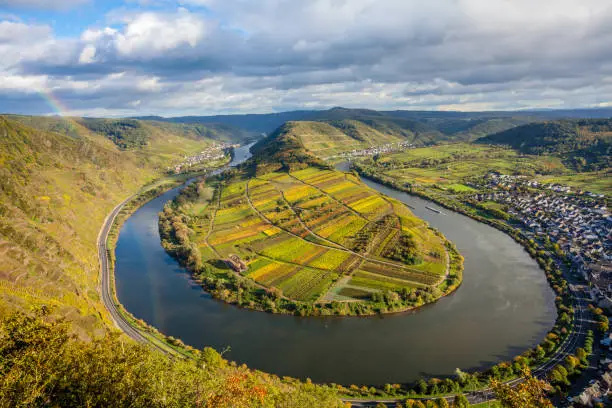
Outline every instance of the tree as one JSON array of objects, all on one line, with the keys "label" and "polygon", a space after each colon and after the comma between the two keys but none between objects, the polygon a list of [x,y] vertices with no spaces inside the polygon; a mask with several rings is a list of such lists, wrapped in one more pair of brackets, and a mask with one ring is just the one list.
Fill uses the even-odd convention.
[{"label": "tree", "polygon": [[543,360],[546,354],[545,350],[539,345],[535,348],[534,353],[534,355],[537,361],[538,360]]},{"label": "tree", "polygon": [[439,408],[449,408],[449,404],[447,400],[443,398],[439,398],[437,401],[437,404]]},{"label": "tree", "polygon": [[552,369],[550,375],[550,376],[552,383],[562,385],[569,385],[570,383],[568,379],[567,380],[568,372],[562,365],[558,365]]},{"label": "tree", "polygon": [[586,351],[582,348],[577,348],[576,351],[576,357],[584,364],[586,364],[588,355]]},{"label": "tree", "polygon": [[471,406],[470,405],[469,401],[465,395],[461,394],[457,394],[454,399],[453,403],[453,407],[456,408],[468,408]]},{"label": "tree", "polygon": [[427,394],[428,388],[428,384],[422,379],[420,379],[417,384],[418,389],[421,395]]},{"label": "tree", "polygon": [[496,397],[504,407],[511,408],[522,408],[526,407],[539,408],[552,408],[553,406],[547,397],[547,391],[551,388],[549,384],[532,376],[531,372],[528,367],[523,367],[523,379],[525,380],[514,388],[497,380],[491,381],[491,386],[495,393]]},{"label": "tree", "polygon": [[455,374],[459,383],[459,384],[463,385],[465,382],[468,375],[468,374],[458,368],[455,370]]},{"label": "tree", "polygon": [[144,345],[138,344],[118,335],[110,335],[87,342],[81,341],[71,334],[71,328],[68,323],[51,319],[48,310],[44,308],[30,315],[15,313],[0,323],[0,407],[121,407],[168,407],[183,406],[215,408],[227,407],[242,408],[279,406],[288,407],[320,406],[337,407],[339,403],[334,392],[319,392],[320,388],[311,384],[274,384],[275,380],[261,376],[244,367],[231,367],[212,349],[201,352],[199,359],[172,359]]},{"label": "tree", "polygon": [[609,323],[607,319],[605,320],[603,320],[598,323],[598,329],[599,329],[601,333],[605,333],[608,331],[609,327]]}]

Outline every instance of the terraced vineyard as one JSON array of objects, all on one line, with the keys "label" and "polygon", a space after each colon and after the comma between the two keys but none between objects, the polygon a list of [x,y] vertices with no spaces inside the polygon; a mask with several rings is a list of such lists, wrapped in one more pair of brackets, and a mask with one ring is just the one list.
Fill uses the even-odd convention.
[{"label": "terraced vineyard", "polygon": [[[203,281],[216,280],[211,292],[231,302],[257,309],[305,314],[333,312],[340,314],[362,314],[410,308],[433,301],[444,293],[453,290],[460,282],[460,257],[451,257],[452,245],[398,201],[381,195],[367,187],[351,174],[309,167],[295,172],[275,172],[252,178],[237,176],[230,181],[212,180],[190,187],[161,215],[161,229],[165,247],[182,259],[200,259],[192,267]],[[236,254],[247,267],[230,269],[228,259]],[[225,288],[242,289],[240,299],[233,293],[219,292],[219,279]],[[453,259],[457,261],[452,269],[448,263]],[[397,295],[387,298],[392,291]]]}]

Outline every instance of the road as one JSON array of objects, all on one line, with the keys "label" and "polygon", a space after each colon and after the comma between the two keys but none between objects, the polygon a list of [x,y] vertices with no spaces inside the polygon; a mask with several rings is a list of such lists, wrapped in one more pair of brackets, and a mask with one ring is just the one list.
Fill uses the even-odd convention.
[{"label": "road", "polygon": [[[108,235],[117,216],[123,208],[134,196],[132,196],[117,205],[107,217],[100,231],[97,244],[101,273],[101,290],[102,300],[117,327],[130,337],[138,342],[150,344],[164,353],[170,353],[170,350],[161,346],[145,335],[138,329],[132,326],[119,310],[119,306],[115,303],[111,286],[110,252],[107,245]],[[583,343],[586,335],[585,318],[587,312],[587,304],[583,296],[583,289],[579,287],[573,294],[575,299],[574,308],[575,308],[573,330],[564,341],[552,358],[538,367],[532,370],[533,374],[539,378],[544,378],[557,364],[561,362],[570,354],[574,354],[579,345]],[[372,407],[381,402],[389,406],[394,406],[398,402],[402,401],[406,398],[400,399],[376,400],[344,399],[355,407]],[[473,404],[494,400],[494,393],[490,388],[475,392],[467,393],[468,400]],[[512,386],[518,385],[523,379],[516,379],[506,383]],[[449,401],[455,397],[447,397]]]},{"label": "road", "polygon": [[[574,318],[573,330],[561,345],[555,354],[548,360],[541,365],[532,370],[533,375],[544,380],[551,370],[558,364],[562,362],[569,355],[575,354],[576,350],[584,342],[588,328],[585,327],[585,317],[588,314],[587,303],[583,297],[584,293],[582,287],[573,293],[576,300],[574,304],[575,311]],[[390,407],[394,407],[398,402],[402,402],[406,397],[399,399],[375,400],[349,399],[344,400],[349,402],[355,407],[372,407],[381,402]],[[465,394],[471,404],[476,404],[494,400],[495,396],[493,390],[489,388],[473,392],[470,392]],[[524,380],[520,378],[506,382],[507,385],[516,386]],[[454,396],[445,397],[450,403],[454,398]]]},{"label": "road", "polygon": [[168,354],[169,350],[162,347],[143,334],[140,330],[132,326],[120,311],[119,306],[115,303],[113,294],[111,274],[110,255],[110,251],[107,245],[108,236],[117,216],[123,208],[134,196],[131,196],[115,207],[105,220],[98,236],[97,246],[100,263],[101,277],[101,286],[100,291],[102,296],[102,300],[112,319],[115,325],[131,338],[141,343],[148,343],[163,352]]}]

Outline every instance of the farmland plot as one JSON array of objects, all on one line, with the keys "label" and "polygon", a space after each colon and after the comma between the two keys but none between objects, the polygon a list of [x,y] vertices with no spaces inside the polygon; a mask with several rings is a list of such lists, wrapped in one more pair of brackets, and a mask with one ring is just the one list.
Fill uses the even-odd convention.
[{"label": "farmland plot", "polygon": [[[191,215],[189,226],[200,249],[202,260],[220,274],[224,267],[219,258],[235,254],[245,261],[247,268],[239,273],[264,290],[278,289],[275,295],[292,302],[304,302],[313,305],[331,301],[355,303],[370,302],[373,294],[391,291],[407,293],[440,285],[445,279],[447,260],[443,237],[439,236],[400,202],[380,195],[363,184],[352,175],[309,167],[292,173],[270,173],[250,179],[240,178],[232,182],[218,183],[207,188],[207,199],[201,198],[191,208],[199,212]],[[417,254],[407,262],[395,248],[407,242],[414,243],[412,250]]]}]

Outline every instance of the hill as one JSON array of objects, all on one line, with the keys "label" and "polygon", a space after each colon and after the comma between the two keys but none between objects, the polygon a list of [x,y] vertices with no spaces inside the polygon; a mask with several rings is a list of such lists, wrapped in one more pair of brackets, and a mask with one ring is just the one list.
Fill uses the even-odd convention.
[{"label": "hill", "polygon": [[253,156],[245,165],[250,167],[254,174],[261,174],[278,170],[290,171],[310,166],[327,167],[316,155],[305,149],[301,138],[301,125],[304,122],[290,122],[280,127],[272,134],[256,143],[251,149]]},{"label": "hill", "polygon": [[[397,125],[402,128],[413,127],[412,131],[417,130],[421,133],[428,132],[438,132],[443,135],[440,140],[447,139],[455,141],[470,141],[489,134],[498,132],[527,123],[564,118],[604,118],[612,116],[612,109],[606,108],[597,109],[522,111],[500,111],[478,112],[403,110],[387,111],[380,111],[360,109],[333,108],[328,110],[303,110],[263,114],[200,116],[189,116],[165,118],[158,116],[150,116],[138,117],[136,119],[159,121],[176,123],[203,124],[208,127],[215,126],[228,126],[258,135],[263,133],[270,134],[286,122],[301,121],[360,120],[368,120],[374,118],[388,122],[400,121]],[[422,125],[420,129],[414,129],[418,124]],[[401,120],[409,121],[402,124]]]},{"label": "hill", "polygon": [[426,145],[443,138],[442,134],[417,122],[402,120],[390,120],[384,117],[380,118],[360,116],[360,120],[352,119],[329,119],[318,121],[299,121],[286,123],[266,138],[258,142],[252,150],[257,159],[270,163],[277,162],[286,168],[290,167],[289,163],[303,163],[332,158],[347,152],[371,148],[394,143],[410,143],[418,145]]},{"label": "hill", "polygon": [[545,154],[560,157],[566,165],[580,171],[596,171],[610,167],[612,150],[612,119],[581,119],[577,120],[563,120],[541,123],[528,124],[501,132],[479,139],[476,143],[506,145],[523,153],[537,155]]},{"label": "hill", "polygon": [[165,118],[157,116],[141,117],[137,117],[137,119],[143,119],[176,123],[198,124],[230,126],[236,128],[259,135],[263,133],[270,133],[288,121],[304,120],[316,116],[318,111],[311,111],[305,110],[303,111],[294,111],[265,114],[246,114],[226,115],[204,116],[189,116]]},{"label": "hill", "polygon": [[185,139],[210,142],[219,141],[237,142],[241,143],[254,137],[252,133],[227,125],[210,125],[179,123],[173,123],[151,120],[83,118],[73,117],[47,117],[12,115],[6,115],[11,119],[40,130],[56,132],[68,135],[72,137],[90,137],[94,135],[102,136],[110,140],[123,150],[133,150],[147,147],[159,151],[172,151],[174,145],[184,143]]},{"label": "hill", "polygon": [[[75,328],[84,336],[88,336],[102,328],[106,312],[98,298],[97,288],[99,269],[96,247],[96,238],[104,219],[114,206],[163,174],[169,165],[182,160],[183,156],[197,153],[210,144],[210,140],[196,140],[175,136],[162,139],[160,135],[148,133],[150,126],[144,126],[145,132],[141,134],[150,141],[148,145],[130,150],[122,150],[104,135],[87,130],[80,121],[62,119],[21,117],[22,121],[37,122],[38,130],[8,117],[0,117],[0,316],[14,309],[28,309],[31,305],[44,304],[57,306],[58,312],[76,322]],[[44,127],[55,131],[39,130]]]}]

